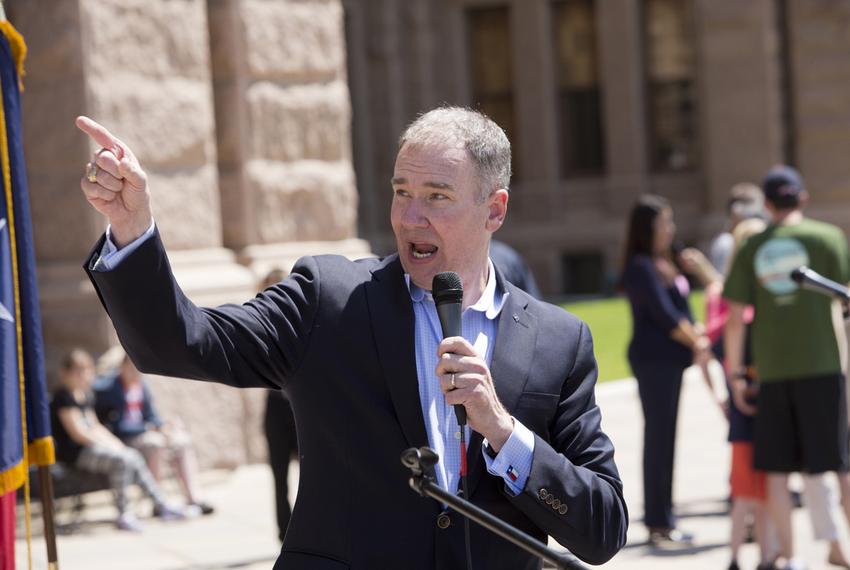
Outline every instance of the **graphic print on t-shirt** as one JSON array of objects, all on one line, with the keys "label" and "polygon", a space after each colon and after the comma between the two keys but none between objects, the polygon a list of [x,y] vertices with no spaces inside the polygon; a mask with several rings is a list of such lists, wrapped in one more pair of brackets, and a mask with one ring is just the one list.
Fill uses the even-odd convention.
[{"label": "graphic print on t-shirt", "polygon": [[143,389],[141,384],[137,384],[125,389],[125,394],[126,408],[124,417],[122,423],[125,429],[144,430],[144,418],[142,409],[144,397]]},{"label": "graphic print on t-shirt", "polygon": [[[793,270],[809,264],[809,256],[804,246],[797,239],[780,237],[770,239],[761,245],[756,252],[754,262],[755,272],[760,284],[773,294],[779,296],[789,295],[798,289],[798,285],[792,280],[790,275]],[[778,298],[776,302],[781,302]]]}]

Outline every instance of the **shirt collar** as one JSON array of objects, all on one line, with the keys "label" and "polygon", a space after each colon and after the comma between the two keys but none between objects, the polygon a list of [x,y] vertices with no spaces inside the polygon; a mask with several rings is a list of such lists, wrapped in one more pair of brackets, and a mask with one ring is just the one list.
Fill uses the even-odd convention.
[{"label": "shirt collar", "polygon": [[[500,313],[509,294],[501,288],[497,288],[497,282],[495,274],[495,269],[491,259],[488,258],[488,279],[483,292],[481,296],[476,303],[468,307],[468,309],[484,313],[487,318],[491,320],[495,319]],[[404,278],[413,302],[419,303],[425,300],[433,301],[431,292],[421,288],[411,281],[409,274],[405,273]]]}]

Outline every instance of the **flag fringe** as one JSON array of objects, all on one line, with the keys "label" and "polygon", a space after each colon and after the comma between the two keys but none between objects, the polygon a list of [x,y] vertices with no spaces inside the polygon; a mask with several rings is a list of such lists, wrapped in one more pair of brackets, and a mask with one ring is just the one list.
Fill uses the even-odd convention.
[{"label": "flag fringe", "polygon": [[28,461],[30,466],[46,466],[55,463],[55,455],[54,442],[52,436],[48,436],[31,441],[28,445]]},{"label": "flag fringe", "polygon": [[[48,436],[33,441],[29,443],[28,448],[27,459],[30,466],[46,466],[55,463],[55,454],[53,438]],[[23,459],[14,465],[0,472],[0,496],[16,490],[24,484],[27,478],[27,473]]]},{"label": "flag fringe", "polygon": [[0,495],[15,491],[24,484],[27,478],[27,471],[22,460],[15,465],[3,471],[0,471]]}]

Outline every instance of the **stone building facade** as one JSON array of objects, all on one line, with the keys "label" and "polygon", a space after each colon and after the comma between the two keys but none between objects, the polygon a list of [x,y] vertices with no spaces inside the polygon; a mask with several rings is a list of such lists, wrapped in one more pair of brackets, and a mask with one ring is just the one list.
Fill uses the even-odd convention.
[{"label": "stone building facade", "polygon": [[850,1],[844,0],[455,0],[346,0],[349,79],[353,104],[355,165],[360,189],[360,230],[378,253],[391,249],[386,190],[392,167],[391,149],[403,125],[422,111],[445,102],[481,108],[496,118],[512,137],[515,168],[508,220],[499,235],[526,255],[544,292],[553,295],[610,292],[619,265],[627,212],[638,194],[652,191],[673,201],[680,236],[687,243],[704,245],[723,225],[729,188],[738,181],[758,181],[770,166],[783,161],[800,167],[812,193],[811,215],[850,228],[850,162],[841,158],[850,145]]},{"label": "stone building facade", "polygon": [[[811,214],[850,229],[850,162],[842,158],[850,143],[850,0],[317,0],[5,0],[7,15],[25,37],[29,50],[23,98],[25,138],[49,371],[69,348],[80,345],[99,355],[117,340],[80,266],[105,224],[78,192],[78,181],[93,149],[72,124],[79,113],[95,117],[134,148],[150,175],[156,217],[179,281],[193,300],[206,305],[250,298],[261,276],[274,266],[288,267],[303,253],[335,252],[355,257],[393,249],[389,222],[389,186],[398,134],[418,113],[445,102],[480,107],[502,124],[513,141],[515,170],[508,222],[498,235],[525,254],[546,294],[605,292],[615,278],[626,214],[637,195],[652,190],[672,199],[681,236],[689,243],[704,243],[723,226],[727,189],[740,180],[757,180],[770,165],[784,161],[800,166],[812,191]],[[163,413],[181,413],[195,434],[205,466],[262,459],[265,450],[259,430],[264,398],[262,391],[239,391],[221,386],[153,379]]]},{"label": "stone building facade", "polygon": [[[343,8],[336,1],[206,0],[6,0],[7,16],[25,37],[29,50],[23,98],[25,149],[31,193],[48,370],[53,374],[64,351],[82,345],[97,356],[118,340],[80,266],[106,222],[87,204],[78,188],[83,167],[94,149],[74,126],[74,118],[82,113],[97,119],[133,148],[149,175],[156,221],[170,254],[177,278],[189,296],[199,304],[238,302],[252,297],[262,276],[275,266],[288,270],[300,254],[322,252],[356,256],[369,255],[369,245],[356,237],[357,194],[351,157],[350,108],[346,76]],[[230,465],[263,459],[266,445],[259,435],[265,398],[264,390],[237,390],[217,385],[153,378],[154,390],[163,415],[180,414],[192,429],[204,465]]]}]

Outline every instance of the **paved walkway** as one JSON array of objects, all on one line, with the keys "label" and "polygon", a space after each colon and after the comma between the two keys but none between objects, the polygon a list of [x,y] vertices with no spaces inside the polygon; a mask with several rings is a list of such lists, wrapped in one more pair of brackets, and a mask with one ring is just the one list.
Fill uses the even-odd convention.
[{"label": "paved walkway", "polygon": [[[212,471],[203,474],[203,483],[218,512],[212,516],[182,522],[162,523],[146,517],[146,531],[138,535],[116,531],[110,522],[114,514],[108,493],[88,495],[84,521],[76,531],[59,537],[60,569],[65,570],[143,570],[208,570],[219,569],[270,570],[278,550],[272,510],[272,482],[268,467],[253,464],[233,471]],[[632,523],[627,547],[604,567],[612,569],[713,569],[725,569],[728,563],[728,522],[725,499],[727,494],[728,456],[725,420],[709,399],[707,389],[698,378],[690,377],[685,384],[680,414],[675,495],[682,527],[695,533],[698,540],[693,548],[673,553],[654,553],[646,544],[646,533],[640,522],[642,511],[640,460],[642,441],[642,420],[634,381],[629,380],[603,385],[598,389],[598,400],[603,411],[604,427],[615,442],[618,463],[623,477]],[[813,542],[809,520],[801,508],[794,513],[797,548],[812,569],[825,568],[826,546]],[[46,569],[43,540],[36,522],[33,569]],[[755,568],[756,546],[744,546],[741,568]],[[17,546],[18,570],[27,569],[25,542],[19,539]],[[70,514],[66,508],[59,518],[60,523],[67,522]],[[297,469],[290,477],[297,482]]]}]

